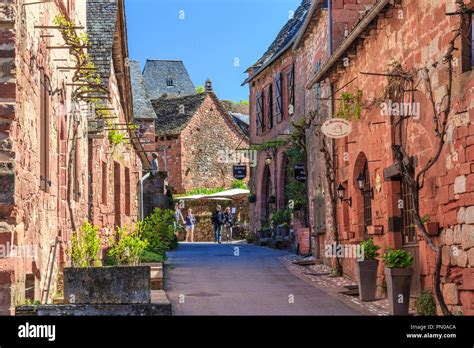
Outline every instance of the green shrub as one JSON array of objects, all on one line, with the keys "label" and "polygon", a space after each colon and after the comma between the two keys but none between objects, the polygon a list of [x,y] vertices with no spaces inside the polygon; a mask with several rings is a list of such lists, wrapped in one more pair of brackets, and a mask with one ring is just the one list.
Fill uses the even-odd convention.
[{"label": "green shrub", "polygon": [[247,184],[242,180],[233,180],[231,184],[231,189],[248,189]]},{"label": "green shrub", "polygon": [[110,247],[107,253],[118,265],[138,265],[143,252],[148,244],[147,240],[143,240],[139,234],[135,232],[128,232],[126,228],[117,227],[115,236],[109,239]]},{"label": "green shrub", "polygon": [[69,253],[71,257],[71,263],[72,267],[86,267],[101,266],[99,254],[101,249],[101,240],[98,234],[98,227],[94,227],[88,222],[84,222],[83,224],[77,232],[73,234],[71,241],[72,244]]},{"label": "green shrub", "polygon": [[379,255],[379,253],[377,252],[380,248],[380,246],[375,245],[372,238],[369,239],[360,243],[360,245],[362,249],[364,257],[364,260],[375,260]]},{"label": "green shrub", "polygon": [[279,210],[272,214],[271,220],[274,226],[278,226],[278,225],[286,223],[287,225],[291,220],[291,216],[292,212],[290,209],[286,209],[284,210]]},{"label": "green shrub", "polygon": [[436,307],[435,300],[433,295],[430,291],[424,290],[423,290],[418,298],[415,303],[416,309],[418,314],[425,316],[431,316],[436,315]]},{"label": "green shrub", "polygon": [[141,263],[149,263],[162,262],[166,260],[166,256],[164,255],[159,254],[144,250],[141,256]]},{"label": "green shrub", "polygon": [[386,267],[391,268],[404,268],[411,267],[413,263],[413,256],[408,252],[404,250],[400,249],[388,249],[384,255],[384,262]]},{"label": "green shrub", "polygon": [[163,210],[156,207],[152,214],[151,214],[142,221],[137,224],[137,231],[141,238],[148,241],[148,244],[145,250],[164,256],[166,251],[174,249],[178,245],[174,226],[175,220],[174,215],[174,211],[170,210]]}]

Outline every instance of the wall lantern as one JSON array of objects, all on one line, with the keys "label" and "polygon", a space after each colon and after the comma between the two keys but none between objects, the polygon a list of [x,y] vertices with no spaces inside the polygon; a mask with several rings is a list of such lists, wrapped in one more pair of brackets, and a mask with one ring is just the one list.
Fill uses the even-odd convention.
[{"label": "wall lantern", "polygon": [[273,160],[271,156],[269,155],[271,154],[267,154],[266,158],[265,159],[265,164],[269,166],[272,164],[272,160]]},{"label": "wall lantern", "polygon": [[362,172],[361,172],[357,178],[356,180],[359,190],[364,194],[365,194],[369,195],[372,200],[374,197],[373,187],[371,187],[367,189],[365,188],[366,184],[366,178]]},{"label": "wall lantern", "polygon": [[345,202],[350,206],[348,207],[352,207],[352,197],[345,199],[345,191],[346,191],[345,187],[341,184],[340,183],[336,190],[337,192],[338,197],[341,202]]}]

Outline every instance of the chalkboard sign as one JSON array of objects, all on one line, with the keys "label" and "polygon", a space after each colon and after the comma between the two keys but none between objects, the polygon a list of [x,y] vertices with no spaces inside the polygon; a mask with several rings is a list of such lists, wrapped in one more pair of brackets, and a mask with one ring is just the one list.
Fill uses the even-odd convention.
[{"label": "chalkboard sign", "polygon": [[246,178],[247,174],[247,166],[245,165],[234,165],[233,168],[233,175],[235,179],[240,180]]},{"label": "chalkboard sign", "polygon": [[294,172],[295,178],[298,182],[305,183],[306,181],[306,166],[303,164],[295,164],[294,167]]}]

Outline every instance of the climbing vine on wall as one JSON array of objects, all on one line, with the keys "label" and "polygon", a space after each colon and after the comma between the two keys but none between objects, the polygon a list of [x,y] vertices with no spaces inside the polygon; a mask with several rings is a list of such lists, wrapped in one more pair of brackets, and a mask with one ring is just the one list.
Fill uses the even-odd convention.
[{"label": "climbing vine on wall", "polygon": [[362,102],[362,98],[363,94],[362,90],[359,89],[354,93],[345,92],[341,94],[341,98],[338,109],[336,112],[336,117],[341,118],[348,120],[354,119],[358,120],[361,118]]}]

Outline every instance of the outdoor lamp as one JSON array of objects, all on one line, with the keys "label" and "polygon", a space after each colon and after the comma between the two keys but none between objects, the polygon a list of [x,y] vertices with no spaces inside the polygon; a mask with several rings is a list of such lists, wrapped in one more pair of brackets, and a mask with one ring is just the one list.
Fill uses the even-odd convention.
[{"label": "outdoor lamp", "polygon": [[350,197],[346,199],[344,198],[345,196],[345,192],[346,190],[344,186],[340,183],[336,190],[337,192],[338,197],[341,202],[346,202],[351,208],[352,206],[352,197]]},{"label": "outdoor lamp", "polygon": [[268,154],[265,159],[265,164],[267,165],[271,165],[272,161],[272,157]]},{"label": "outdoor lamp", "polygon": [[363,174],[362,171],[357,178],[358,179],[356,179],[359,190],[364,194],[368,194],[372,200],[374,198],[373,187],[371,187],[367,189],[365,188],[366,184],[366,178]]},{"label": "outdoor lamp", "polygon": [[359,190],[364,191],[365,187],[365,183],[366,179],[362,172],[361,172],[357,178],[358,179],[356,179]]}]

